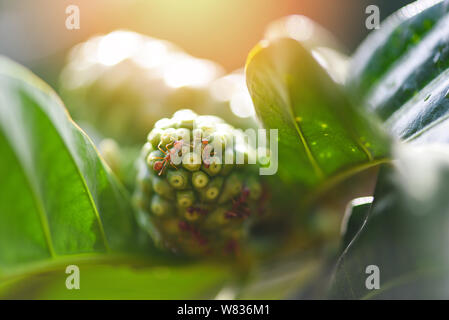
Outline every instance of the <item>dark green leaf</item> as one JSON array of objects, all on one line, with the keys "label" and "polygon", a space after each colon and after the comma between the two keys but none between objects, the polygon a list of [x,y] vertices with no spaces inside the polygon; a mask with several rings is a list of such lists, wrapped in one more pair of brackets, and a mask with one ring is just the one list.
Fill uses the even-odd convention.
[{"label": "dark green leaf", "polygon": [[38,79],[21,67],[3,58],[0,62],[0,147],[2,156],[0,165],[1,175],[6,183],[2,184],[0,207],[0,243],[2,247],[0,251],[0,271],[25,263],[71,254],[128,250],[138,244],[136,226],[129,200],[101,159],[87,136],[74,125],[54,92]]},{"label": "dark green leaf", "polygon": [[266,129],[278,129],[279,143],[279,173],[285,181],[299,183],[307,187],[314,187],[333,177],[345,175],[377,163],[388,155],[389,145],[388,139],[375,124],[357,109],[353,107],[338,86],[312,56],[310,52],[299,42],[290,38],[277,38],[271,41],[264,41],[251,52],[246,67],[247,84],[259,118]]},{"label": "dark green leaf", "polygon": [[121,257],[101,261],[98,257],[80,257],[75,261],[80,270],[80,290],[68,290],[65,285],[68,276],[65,272],[66,266],[73,263],[73,259],[64,260],[65,264],[60,263],[47,270],[40,270],[36,276],[32,274],[25,276],[15,277],[0,286],[0,296],[4,299],[207,299],[214,298],[229,279],[231,273],[229,269],[223,266],[200,264],[190,264],[174,265],[154,258],[151,263],[147,260],[141,260],[130,257]]},{"label": "dark green leaf", "polygon": [[420,0],[406,6],[395,13],[385,20],[381,25],[379,29],[371,33],[358,48],[352,59],[348,77],[348,86],[352,93],[359,98],[365,98],[368,93],[391,70],[396,70],[400,71],[395,64],[402,60],[407,59],[410,52],[417,50],[418,44],[433,31],[438,29],[437,25],[439,20],[443,18],[447,11],[447,5],[440,0]]},{"label": "dark green leaf", "polygon": [[316,278],[319,274],[320,269],[323,263],[323,258],[318,252],[302,251],[301,253],[282,258],[281,260],[273,261],[258,266],[252,270],[251,281],[246,284],[239,294],[238,299],[266,299],[270,300],[281,299],[285,299],[291,297],[299,291],[305,290]]},{"label": "dark green leaf", "polygon": [[342,248],[346,248],[354,238],[365,222],[372,203],[373,197],[363,197],[361,198],[357,198],[351,201],[346,210],[345,215],[343,219],[342,226],[342,237],[343,235],[342,244]]},{"label": "dark green leaf", "polygon": [[[448,241],[447,232],[449,225],[449,199],[447,195],[449,180],[449,150],[441,146],[407,149],[401,150],[395,167],[385,167],[381,173],[375,193],[375,199],[364,223],[346,248],[339,261],[334,278],[330,298],[361,299],[369,298],[384,299],[398,298],[402,299],[413,298],[447,298],[449,291],[448,283],[449,255],[445,245]],[[365,282],[369,275],[365,269],[370,265],[378,266],[380,271],[380,289],[367,290]]]},{"label": "dark green leaf", "polygon": [[418,1],[405,7],[389,18],[381,25],[380,29],[376,31],[365,40],[355,54],[351,64],[348,85],[348,89],[360,104],[372,109],[385,121],[389,129],[400,138],[421,143],[427,141],[449,141],[447,120],[449,104],[449,1]]}]

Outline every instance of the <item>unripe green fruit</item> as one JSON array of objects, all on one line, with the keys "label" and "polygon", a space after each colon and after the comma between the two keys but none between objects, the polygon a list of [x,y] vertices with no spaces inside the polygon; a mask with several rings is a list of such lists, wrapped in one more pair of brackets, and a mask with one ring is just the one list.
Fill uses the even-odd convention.
[{"label": "unripe green fruit", "polygon": [[198,116],[190,110],[180,110],[170,119],[162,119],[157,122],[154,129],[148,134],[148,142],[144,145],[136,193],[135,202],[158,232],[164,246],[177,252],[189,255],[222,254],[229,243],[234,244],[243,239],[250,221],[256,218],[256,213],[262,192],[262,188],[256,170],[252,170],[248,164],[235,165],[238,156],[243,155],[247,159],[251,149],[233,142],[236,135],[243,135],[219,118],[212,116]]},{"label": "unripe green fruit", "polygon": [[197,189],[201,189],[205,187],[208,184],[209,180],[209,176],[205,173],[201,171],[197,171],[192,174],[192,182],[193,186]]},{"label": "unripe green fruit", "polygon": [[187,208],[193,205],[195,200],[195,196],[192,190],[188,190],[186,191],[178,191],[177,194],[177,203],[179,207],[183,208]]},{"label": "unripe green fruit", "polygon": [[173,125],[173,120],[166,118],[162,118],[155,123],[154,128],[157,129],[164,129],[171,128]]},{"label": "unripe green fruit", "polygon": [[174,140],[175,142],[176,132],[174,128],[168,128],[164,130],[160,137],[160,141],[162,145],[166,145],[172,143]]},{"label": "unripe green fruit", "polygon": [[192,111],[187,109],[182,109],[184,110],[177,111],[173,116],[173,117],[176,121],[179,128],[184,128],[190,130],[192,130],[194,126],[194,122],[197,115],[193,112]]},{"label": "unripe green fruit", "polygon": [[194,124],[193,120],[190,120],[186,119],[184,120],[180,120],[178,123],[178,127],[181,128],[189,129],[191,130],[193,128]]},{"label": "unripe green fruit", "polygon": [[190,139],[190,130],[186,128],[180,128],[176,130],[175,135],[176,140],[185,140]]},{"label": "unripe green fruit", "polygon": [[199,170],[199,169],[201,166],[201,157],[195,153],[193,152],[189,152],[183,156],[182,163],[183,167],[192,172]]},{"label": "unripe green fruit", "polygon": [[226,217],[226,213],[228,209],[225,207],[217,207],[214,211],[209,214],[204,224],[205,228],[208,229],[213,230],[219,228],[221,228],[226,225],[230,222]]},{"label": "unripe green fruit", "polygon": [[220,172],[220,175],[225,176],[229,175],[232,170],[233,170],[235,161],[235,155],[233,150],[231,149],[227,149],[223,154],[223,159],[222,168]]},{"label": "unripe green fruit", "polygon": [[249,197],[253,200],[256,200],[260,198],[262,194],[262,187],[260,183],[255,179],[252,177],[248,179],[248,181],[247,185],[250,191]]},{"label": "unripe green fruit", "polygon": [[168,171],[167,176],[167,180],[172,187],[178,190],[182,190],[186,188],[187,188],[189,181],[189,175],[187,171],[182,169],[180,169],[176,171]]},{"label": "unripe green fruit", "polygon": [[241,179],[238,175],[234,173],[229,176],[226,180],[224,184],[223,190],[220,197],[218,201],[220,203],[224,203],[228,201],[239,194],[242,190],[243,185]]},{"label": "unripe green fruit", "polygon": [[157,150],[153,151],[151,151],[148,155],[146,159],[148,166],[153,167],[155,162],[158,161],[165,156],[161,151]]},{"label": "unripe green fruit", "polygon": [[156,176],[152,178],[152,186],[154,191],[159,195],[168,199],[173,199],[174,197],[174,191],[166,180],[162,178]]},{"label": "unripe green fruit", "polygon": [[213,201],[218,198],[219,195],[223,184],[224,179],[221,177],[215,177],[208,183],[207,187],[202,190],[202,197],[204,201],[209,202]]},{"label": "unripe green fruit", "polygon": [[200,217],[200,213],[198,211],[194,210],[190,211],[186,210],[184,213],[184,218],[188,221],[193,222],[191,221],[195,221]]},{"label": "unripe green fruit", "polygon": [[139,187],[142,191],[143,193],[147,194],[151,194],[152,190],[152,180],[151,178],[148,170],[146,170],[139,178],[138,184],[139,182]]},{"label": "unripe green fruit", "polygon": [[145,159],[148,157],[149,153],[153,151],[154,150],[153,147],[150,142],[146,142],[142,148],[141,152],[141,156],[144,160]]},{"label": "unripe green fruit", "polygon": [[154,195],[152,199],[151,206],[151,210],[155,215],[159,216],[166,215],[164,216],[171,214],[173,210],[172,205],[170,202],[164,199],[158,195]]},{"label": "unripe green fruit", "polygon": [[155,128],[149,133],[147,138],[148,142],[150,142],[153,147],[153,148],[157,148],[158,145],[160,141],[161,135],[164,132],[162,131],[164,130]]},{"label": "unripe green fruit", "polygon": [[222,167],[221,160],[217,157],[211,157],[208,161],[207,163],[203,163],[202,168],[202,170],[209,174],[210,176],[214,176],[218,174],[220,171]]}]

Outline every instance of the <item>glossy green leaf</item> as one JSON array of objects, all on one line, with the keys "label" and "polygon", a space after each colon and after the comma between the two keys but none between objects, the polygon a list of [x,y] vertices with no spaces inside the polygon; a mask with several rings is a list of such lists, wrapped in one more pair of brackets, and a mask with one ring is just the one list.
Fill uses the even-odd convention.
[{"label": "glossy green leaf", "polygon": [[0,63],[0,147],[2,156],[0,164],[1,175],[6,183],[2,184],[0,207],[0,271],[25,263],[72,254],[129,250],[138,244],[136,237],[138,233],[130,203],[125,194],[101,159],[87,136],[74,125],[54,92],[38,79],[21,67],[3,58]]},{"label": "glossy green leaf", "polygon": [[65,271],[67,265],[73,263],[73,260],[66,260],[64,264],[58,264],[47,270],[42,270],[36,275],[30,275],[14,278],[0,286],[0,296],[4,299],[207,299],[214,298],[229,279],[231,273],[229,269],[223,266],[202,263],[177,265],[163,260],[154,259],[150,262],[146,260],[141,260],[130,257],[120,257],[104,261],[91,257],[78,259],[77,264],[80,270],[80,290],[68,290],[65,286],[68,275]]},{"label": "glossy green leaf", "polygon": [[373,201],[373,197],[360,197],[362,198],[357,198],[351,201],[347,207],[345,214],[343,218],[341,229],[342,235],[342,248],[346,248],[354,238],[365,222]]},{"label": "glossy green leaf", "polygon": [[[449,205],[444,192],[449,182],[448,150],[442,145],[423,149],[405,149],[400,152],[394,167],[383,168],[377,185],[373,204],[364,208],[354,208],[347,222],[354,226],[344,236],[343,243],[344,251],[338,263],[329,297],[353,299],[428,298],[447,298],[448,291],[449,257],[444,249],[449,221]],[[407,142],[419,144],[449,141],[448,129],[449,91],[449,1],[418,1],[403,8],[389,18],[363,42],[352,59],[347,87],[355,101],[377,113],[392,133]],[[380,289],[369,289],[366,284],[371,273],[366,268],[371,265],[379,267],[380,275]]]},{"label": "glossy green leaf", "polygon": [[[447,190],[449,186],[449,150],[445,146],[438,145],[418,148],[414,147],[401,150],[394,167],[385,167],[381,173],[375,193],[373,203],[363,223],[341,256],[334,277],[330,297],[341,299],[393,299],[397,298],[404,299],[446,299],[449,293],[449,254],[445,244],[448,240],[449,214],[449,200],[447,196]],[[380,289],[367,289],[366,282],[371,273],[365,272],[370,265],[378,266],[379,270]]]},{"label": "glossy green leaf", "polygon": [[247,83],[259,118],[266,129],[278,129],[279,144],[279,173],[284,181],[298,183],[308,188],[315,187],[333,177],[344,176],[368,166],[376,164],[388,155],[389,141],[373,120],[352,106],[345,94],[301,43],[291,38],[277,38],[270,41],[261,42],[250,54],[246,68]]},{"label": "glossy green leaf", "polygon": [[439,28],[437,24],[447,12],[447,8],[442,0],[419,0],[402,8],[385,20],[377,30],[372,32],[361,44],[352,58],[348,76],[348,86],[352,93],[360,99],[365,98],[373,87],[382,82],[383,77],[391,70],[396,69],[396,64],[408,56],[428,34]]},{"label": "glossy green leaf", "polygon": [[449,141],[448,129],[449,89],[449,1],[418,1],[405,7],[390,17],[362,43],[352,60],[347,87],[359,104],[371,109],[375,112],[385,121],[388,128],[396,135],[402,139],[419,143],[430,141]]},{"label": "glossy green leaf", "polygon": [[323,262],[323,257],[316,252],[305,251],[298,254],[287,257],[283,257],[280,261],[273,261],[269,262],[264,265],[260,265],[252,271],[252,275],[250,281],[243,287],[238,296],[239,299],[259,299],[266,300],[287,299],[291,298],[300,291],[305,290],[320,275],[319,272]]},{"label": "glossy green leaf", "polygon": [[[128,196],[99,155],[89,138],[72,121],[58,97],[47,85],[24,68],[5,58],[0,58],[0,175],[3,181],[0,187],[0,295],[4,297],[25,298],[74,298],[78,297],[99,298],[154,298],[169,297],[190,298],[200,293],[206,293],[206,286],[214,287],[229,277],[230,272],[206,265],[187,267],[184,271],[172,264],[178,261],[156,250],[149,238],[137,225],[132,207]],[[83,290],[77,293],[68,291],[65,287],[65,266],[74,264],[80,267]],[[166,279],[167,283],[175,283],[179,280],[180,288],[173,285],[173,289],[161,288],[162,279]],[[158,270],[151,267],[167,265],[166,276],[159,277]],[[200,273],[203,279],[197,279]]]},{"label": "glossy green leaf", "polygon": [[333,34],[317,23],[305,16],[295,14],[280,18],[270,23],[266,29],[264,39],[271,41],[283,38],[290,38],[299,42],[306,48],[312,51],[314,56],[319,62],[322,67],[328,72],[332,79],[339,83],[343,83],[346,77],[348,62],[349,59],[345,53],[347,51],[339,41],[335,38]]}]

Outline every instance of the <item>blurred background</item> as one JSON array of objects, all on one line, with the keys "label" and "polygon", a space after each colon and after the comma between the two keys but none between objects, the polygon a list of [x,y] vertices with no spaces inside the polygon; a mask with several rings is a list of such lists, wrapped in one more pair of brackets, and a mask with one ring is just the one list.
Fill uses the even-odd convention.
[{"label": "blurred background", "polygon": [[[280,17],[292,14],[301,14],[309,17],[330,30],[346,47],[350,54],[369,31],[365,28],[365,8],[371,4],[379,5],[381,20],[410,1],[404,0],[272,0],[125,0],[38,0],[34,1],[18,0],[0,0],[0,54],[5,55],[25,65],[56,89],[60,72],[64,65],[68,51],[76,44],[98,34],[104,34],[117,29],[126,29],[172,42],[193,56],[214,60],[223,66],[226,72],[231,72],[242,67],[249,51],[262,38],[267,24]],[[70,3],[80,7],[80,30],[67,30],[65,26],[66,15],[65,10]]]}]

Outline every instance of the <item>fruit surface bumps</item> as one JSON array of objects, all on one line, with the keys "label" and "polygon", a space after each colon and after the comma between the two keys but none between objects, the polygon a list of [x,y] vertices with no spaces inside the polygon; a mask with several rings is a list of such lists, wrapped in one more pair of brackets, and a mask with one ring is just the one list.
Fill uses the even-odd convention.
[{"label": "fruit surface bumps", "polygon": [[165,118],[158,121],[148,135],[148,140],[143,147],[139,165],[138,181],[135,200],[143,220],[142,224],[150,233],[159,245],[178,253],[190,255],[213,255],[234,254],[245,235],[248,227],[258,214],[258,201],[262,196],[262,187],[259,180],[257,166],[246,163],[235,163],[237,159],[248,159],[249,152],[254,152],[254,148],[246,144],[242,131],[235,129],[220,118],[213,116],[200,116],[189,110],[179,110],[170,119]]}]

